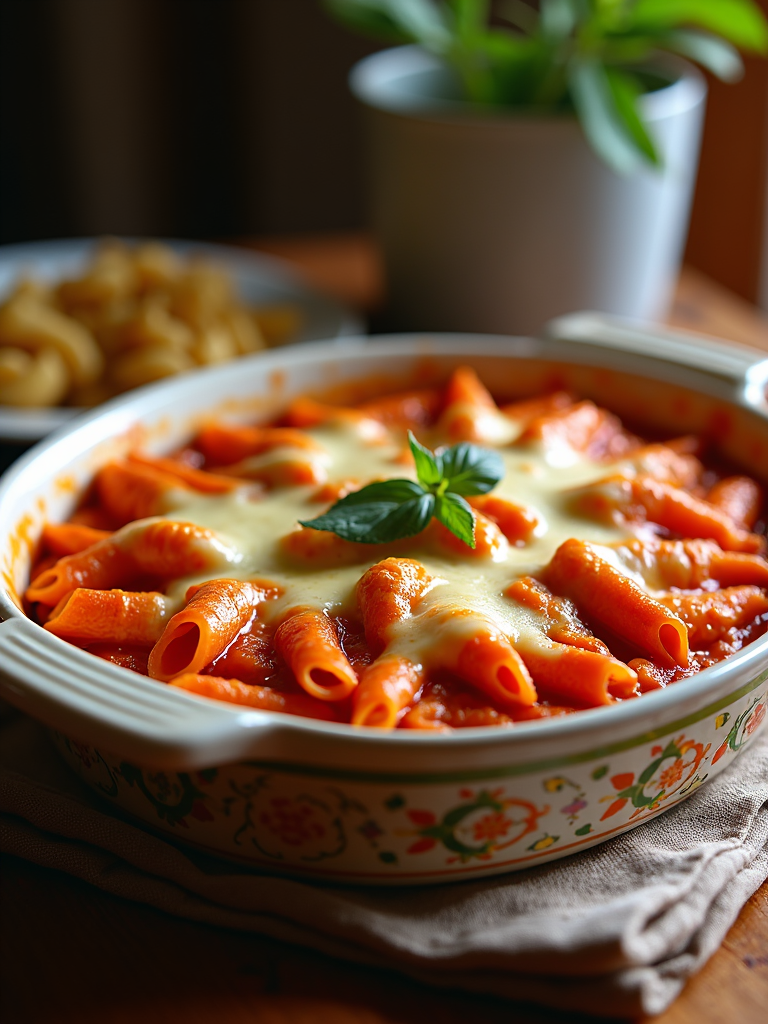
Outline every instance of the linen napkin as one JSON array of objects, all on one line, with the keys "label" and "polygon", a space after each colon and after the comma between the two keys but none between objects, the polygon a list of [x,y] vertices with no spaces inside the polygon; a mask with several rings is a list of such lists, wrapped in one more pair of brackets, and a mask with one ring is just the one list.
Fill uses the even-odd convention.
[{"label": "linen napkin", "polygon": [[717,948],[745,902],[768,875],[768,729],[758,736],[724,773],[661,817],[595,848],[540,867],[484,880],[435,887],[378,889],[311,883],[246,869],[190,851],[133,824],[89,792],[61,762],[40,725],[14,712],[0,726],[0,850],[67,872],[106,891],[199,922],[255,932],[353,961],[396,969],[431,985],[458,988],[598,1015],[623,1016],[662,1012]]}]

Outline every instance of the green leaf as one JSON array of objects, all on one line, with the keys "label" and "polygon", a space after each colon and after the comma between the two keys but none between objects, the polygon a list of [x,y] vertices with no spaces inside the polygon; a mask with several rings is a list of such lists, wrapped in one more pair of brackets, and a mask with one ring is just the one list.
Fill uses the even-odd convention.
[{"label": "green leaf", "polygon": [[634,26],[659,30],[686,25],[699,27],[720,36],[737,47],[762,53],[768,52],[768,23],[758,4],[751,0],[638,0],[629,11],[629,19]]},{"label": "green leaf", "polygon": [[[498,6],[497,13],[498,17],[516,28],[529,35],[533,34],[539,29],[540,19],[538,12],[523,0],[505,0]],[[551,0],[544,0],[541,10],[543,18],[545,6],[552,6]],[[555,4],[557,7],[562,0],[555,0]]]},{"label": "green leaf", "polygon": [[342,25],[365,36],[380,40],[388,44],[411,43],[416,41],[413,34],[397,23],[385,12],[380,4],[369,4],[355,0],[323,0],[325,8]]},{"label": "green leaf", "polygon": [[569,70],[569,86],[580,122],[587,138],[597,153],[618,173],[630,173],[638,167],[641,159],[641,153],[622,119],[615,102],[612,88],[604,67],[596,60],[580,58],[572,61]]},{"label": "green leaf", "polygon": [[637,107],[637,101],[643,91],[640,84],[634,76],[614,68],[606,68],[605,72],[611,91],[613,102],[624,127],[636,146],[652,164],[659,165],[661,162],[655,146],[644,125]]},{"label": "green leaf", "polygon": [[446,19],[444,6],[425,0],[324,0],[326,8],[340,21],[349,27],[370,35],[381,37],[388,41],[417,42],[435,52],[443,52],[451,43],[451,34]]},{"label": "green leaf", "polygon": [[438,487],[443,477],[442,457],[434,453],[420,444],[411,431],[408,431],[408,437],[410,448],[414,458],[418,482],[424,488],[428,490]]},{"label": "green leaf", "polygon": [[459,37],[472,37],[487,25],[489,14],[489,0],[451,0],[451,6],[454,13],[456,32]]},{"label": "green leaf", "polygon": [[504,463],[499,453],[464,442],[451,447],[442,453],[442,464],[443,476],[447,483],[447,490],[460,495],[476,495],[486,493],[496,486],[504,475]]},{"label": "green leaf", "polygon": [[691,29],[681,29],[668,32],[661,41],[664,48],[677,53],[702,65],[722,80],[728,82],[738,81],[743,76],[744,66],[737,50],[729,43],[711,34]]},{"label": "green leaf", "polygon": [[422,492],[420,496],[397,507],[381,520],[374,529],[368,531],[365,537],[356,538],[365,543],[387,543],[419,534],[427,527],[433,516],[436,500],[434,494]]},{"label": "green leaf", "polygon": [[486,493],[500,480],[504,472],[504,464],[499,454],[467,443],[458,444],[442,453],[434,453],[424,447],[409,431],[409,441],[416,465],[419,482],[399,478],[374,482],[340,499],[327,511],[314,519],[300,522],[303,527],[332,532],[346,540],[371,544],[386,543],[419,534],[434,516],[462,541],[474,548],[474,513],[461,495]]},{"label": "green leaf", "polygon": [[457,494],[448,492],[436,499],[434,515],[447,529],[471,548],[475,548],[474,528],[475,520],[474,513],[464,498]]},{"label": "green leaf", "polygon": [[578,20],[578,12],[572,0],[542,0],[541,7],[541,25],[543,34],[552,39],[565,39],[573,32]]},{"label": "green leaf", "polygon": [[383,543],[414,535],[424,529],[432,517],[435,501],[434,495],[425,493],[417,483],[402,479],[375,482],[341,499],[325,513],[310,521],[300,521],[303,526],[313,529],[330,531],[347,540],[363,543]]}]

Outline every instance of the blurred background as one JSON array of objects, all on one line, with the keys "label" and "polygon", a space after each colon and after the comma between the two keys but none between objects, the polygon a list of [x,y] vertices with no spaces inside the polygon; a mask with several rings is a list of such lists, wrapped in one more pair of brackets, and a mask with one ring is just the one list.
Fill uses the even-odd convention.
[{"label": "blurred background", "polygon": [[[319,0],[0,0],[0,243],[72,236],[115,234],[227,240],[363,230],[366,224],[362,119],[346,87],[347,72],[358,59],[381,47],[341,29],[324,13]],[[747,58],[747,76],[735,86],[711,81],[701,163],[686,257],[687,262],[746,299],[768,309],[768,61]]]}]

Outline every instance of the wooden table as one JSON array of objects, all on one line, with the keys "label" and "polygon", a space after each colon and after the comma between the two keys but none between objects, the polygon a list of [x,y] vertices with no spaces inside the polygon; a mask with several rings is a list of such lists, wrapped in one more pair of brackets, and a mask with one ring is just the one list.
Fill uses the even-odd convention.
[{"label": "wooden table", "polygon": [[[483,1024],[565,1024],[575,1017],[486,998],[428,989],[391,972],[353,966],[268,940],[181,921],[140,905],[123,902],[71,878],[7,856],[0,861],[0,1018],[11,1024],[247,1024],[420,1024],[426,1018],[452,1024],[482,1019]],[[765,1020],[768,1006],[768,882],[748,902],[718,952],[656,1024],[756,1024]],[[262,239],[252,245],[296,262],[310,280],[363,311],[375,310],[381,299],[381,278],[376,252],[367,237],[353,235],[316,239]],[[749,306],[690,269],[682,272],[670,323],[734,340],[768,350],[768,321]]]}]

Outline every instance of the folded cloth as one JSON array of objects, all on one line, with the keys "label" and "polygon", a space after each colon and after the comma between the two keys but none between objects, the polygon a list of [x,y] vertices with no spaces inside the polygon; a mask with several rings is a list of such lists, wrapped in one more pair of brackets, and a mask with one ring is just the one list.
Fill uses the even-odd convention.
[{"label": "folded cloth", "polygon": [[15,714],[0,725],[0,849],[41,865],[65,871],[109,892],[195,921],[255,932],[353,961],[398,969],[428,984],[470,990],[604,1016],[630,1016],[663,1011],[717,948],[745,902],[768,876],[768,729],[728,769],[675,808],[656,819],[595,848],[540,867],[480,881],[417,889],[355,888],[301,881],[246,869],[183,849],[121,817],[119,811],[98,801],[59,760],[40,725]]}]

